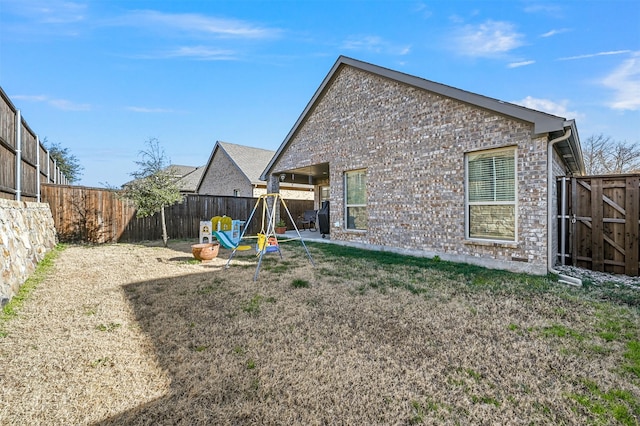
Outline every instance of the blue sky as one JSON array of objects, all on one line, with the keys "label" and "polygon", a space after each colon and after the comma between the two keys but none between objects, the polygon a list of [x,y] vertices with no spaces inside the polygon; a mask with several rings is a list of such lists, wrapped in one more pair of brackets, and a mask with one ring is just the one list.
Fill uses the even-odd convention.
[{"label": "blue sky", "polygon": [[216,140],[276,150],[283,140],[340,54],[451,86],[576,120],[581,140],[600,133],[619,141],[640,142],[640,4],[637,0],[523,1],[402,1],[266,1],[10,0],[0,0],[0,84],[40,139],[58,143],[75,154],[84,168],[80,184],[89,186],[120,185],[129,180],[140,151],[150,137],[158,138],[172,164],[205,165]]}]

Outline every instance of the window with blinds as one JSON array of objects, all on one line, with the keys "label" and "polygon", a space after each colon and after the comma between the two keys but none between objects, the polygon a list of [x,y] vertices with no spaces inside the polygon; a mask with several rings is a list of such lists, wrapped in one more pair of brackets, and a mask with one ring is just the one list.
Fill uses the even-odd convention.
[{"label": "window with blinds", "polygon": [[467,238],[515,241],[516,237],[516,164],[515,160],[516,148],[508,148],[467,154],[466,159],[467,233]]}]

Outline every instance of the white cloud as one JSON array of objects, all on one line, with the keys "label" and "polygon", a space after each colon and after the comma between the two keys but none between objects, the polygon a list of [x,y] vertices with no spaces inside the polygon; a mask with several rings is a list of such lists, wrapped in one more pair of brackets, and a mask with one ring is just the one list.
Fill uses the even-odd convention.
[{"label": "white cloud", "polygon": [[46,103],[55,108],[67,111],[88,111],[92,109],[90,104],[79,104],[68,100],[51,98],[45,95],[15,95],[10,98],[17,100],[23,100],[31,102],[41,102]]},{"label": "white cloud", "polygon": [[87,111],[91,110],[91,106],[88,104],[78,104],[71,101],[66,100],[62,99],[52,99],[47,102],[56,108],[67,111]]},{"label": "white cloud", "polygon": [[525,13],[541,13],[550,15],[555,16],[561,16],[563,10],[561,6],[555,4],[551,4],[547,3],[546,4],[538,3],[534,3],[524,8]]},{"label": "white cloud", "polygon": [[177,112],[171,109],[157,108],[137,107],[135,106],[127,106],[125,109],[129,111],[140,113],[170,113]]},{"label": "white cloud", "polygon": [[184,46],[159,56],[166,58],[191,58],[201,60],[231,60],[236,59],[237,55],[232,50],[216,49],[203,46]]},{"label": "white cloud", "polygon": [[567,60],[572,60],[583,59],[602,56],[617,55],[622,54],[626,54],[632,52],[629,50],[619,50],[615,51],[611,51],[597,52],[598,53],[580,55],[568,57],[564,57],[557,59],[562,61]]},{"label": "white cloud", "polygon": [[563,29],[557,29],[551,30],[545,33],[539,36],[545,38],[550,37],[567,32],[571,31],[570,30],[566,28],[561,28]]},{"label": "white cloud", "polygon": [[534,98],[528,95],[527,97],[519,101],[513,101],[512,103],[523,106],[527,108],[532,109],[568,119],[576,119],[581,118],[584,116],[576,111],[569,111],[567,108],[569,102],[565,100],[558,102],[547,99]]},{"label": "white cloud", "polygon": [[614,70],[601,81],[603,85],[613,90],[614,94],[613,99],[609,104],[610,108],[621,110],[640,110],[640,52],[635,52],[632,57],[624,61]]},{"label": "white cloud", "polygon": [[425,3],[421,2],[414,7],[414,12],[421,14],[423,18],[430,18],[433,14],[433,13],[428,7]]},{"label": "white cloud", "polygon": [[41,24],[65,24],[74,23],[85,20],[86,16],[87,5],[82,3],[69,1],[65,0],[61,1],[57,0],[32,0],[28,1],[20,0],[3,0],[3,7],[7,9],[11,12],[24,17]]},{"label": "white cloud", "polygon": [[239,38],[251,38],[256,39],[273,38],[279,36],[281,32],[280,29],[264,27],[240,20],[218,18],[194,13],[176,14],[164,13],[151,10],[138,10],[130,13],[118,19],[115,23],[121,25],[133,26],[133,27],[172,28],[186,32],[220,37]]},{"label": "white cloud", "polygon": [[12,98],[10,99],[17,99],[26,101],[31,102],[46,102],[48,98],[44,95],[14,95],[10,97]]},{"label": "white cloud", "polygon": [[507,64],[508,68],[516,68],[533,64],[537,61],[532,60],[528,60],[528,61],[515,62]]},{"label": "white cloud", "polygon": [[405,55],[411,52],[411,46],[407,45],[395,45],[385,40],[378,36],[352,36],[343,42],[341,48],[347,50],[351,50],[366,51],[378,53],[384,53],[398,55]]},{"label": "white cloud", "polygon": [[508,52],[523,45],[523,35],[517,32],[514,25],[508,22],[494,21],[490,20],[478,25],[467,25],[459,29],[453,37],[454,41],[454,47],[458,53],[469,56],[476,57],[495,57]]}]

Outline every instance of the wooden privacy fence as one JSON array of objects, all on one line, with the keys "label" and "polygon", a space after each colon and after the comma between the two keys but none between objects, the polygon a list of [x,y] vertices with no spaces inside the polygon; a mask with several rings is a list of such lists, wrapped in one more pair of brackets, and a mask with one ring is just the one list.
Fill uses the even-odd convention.
[{"label": "wooden privacy fence", "polygon": [[[50,205],[56,229],[61,241],[80,241],[96,243],[115,242],[133,242],[162,239],[161,219],[159,214],[144,218],[135,218],[135,208],[131,202],[119,198],[116,191],[75,186],[43,185],[43,201]],[[165,209],[168,236],[172,239],[199,239],[199,222],[217,216],[225,215],[237,220],[247,220],[256,204],[258,198],[231,197],[196,195],[186,195],[183,201]],[[285,200],[294,220],[308,210],[313,208],[313,200]],[[246,235],[254,235],[261,230],[262,220],[262,209],[257,210],[251,223],[246,224]],[[292,225],[283,208],[282,217],[291,230]]]},{"label": "wooden privacy fence", "polygon": [[49,153],[40,142],[38,137],[31,129],[21,115],[20,110],[16,109],[4,91],[0,87],[0,198],[27,201],[41,201],[41,183],[67,183],[67,179],[60,171],[55,161],[50,157]]},{"label": "wooden privacy fence", "polygon": [[570,178],[562,178],[558,180],[559,232],[559,259],[562,264],[569,264],[590,270],[633,276],[639,276],[640,248],[639,242],[640,230],[640,175],[613,175]]}]

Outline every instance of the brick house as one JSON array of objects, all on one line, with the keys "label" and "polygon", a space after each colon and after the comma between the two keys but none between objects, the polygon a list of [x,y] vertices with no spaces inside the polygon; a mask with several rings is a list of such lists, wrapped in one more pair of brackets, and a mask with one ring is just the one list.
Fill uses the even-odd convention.
[{"label": "brick house", "polygon": [[[261,173],[274,155],[275,151],[217,141],[211,153],[207,164],[202,168],[196,191],[200,195],[232,196],[241,197],[258,197],[266,192],[266,183],[259,179]],[[284,198],[291,199],[300,199],[313,200],[313,187],[307,183],[297,182],[291,182],[282,186],[281,190]]]},{"label": "brick house", "polygon": [[330,239],[343,244],[429,257],[438,255],[441,259],[543,275],[554,267],[557,250],[556,176],[585,173],[576,122],[341,56],[334,65],[261,175],[273,193],[293,175],[314,184],[316,207],[324,200],[330,200]]}]

